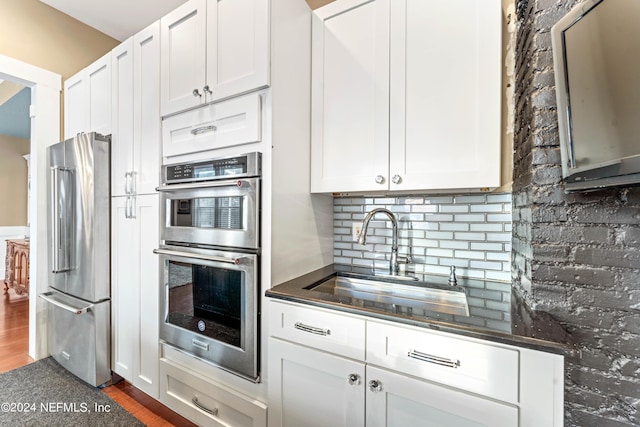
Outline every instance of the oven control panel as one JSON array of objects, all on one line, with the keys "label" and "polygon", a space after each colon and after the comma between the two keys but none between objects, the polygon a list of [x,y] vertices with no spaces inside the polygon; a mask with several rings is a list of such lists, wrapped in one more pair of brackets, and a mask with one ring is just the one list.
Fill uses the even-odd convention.
[{"label": "oven control panel", "polygon": [[211,159],[186,163],[172,164],[163,166],[163,172],[164,184],[225,179],[233,179],[243,177],[252,177],[261,175],[261,153],[256,152],[238,156],[215,159]]}]

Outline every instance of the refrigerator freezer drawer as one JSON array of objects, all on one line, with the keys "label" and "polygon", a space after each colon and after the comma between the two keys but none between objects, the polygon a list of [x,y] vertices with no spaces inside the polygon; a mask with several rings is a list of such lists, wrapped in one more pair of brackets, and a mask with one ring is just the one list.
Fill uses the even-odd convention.
[{"label": "refrigerator freezer drawer", "polygon": [[84,381],[94,386],[102,385],[111,379],[110,362],[110,339],[109,335],[110,317],[110,300],[97,303],[90,303],[53,291],[39,295],[48,302],[48,321],[47,325],[48,351],[51,356],[66,369]]}]

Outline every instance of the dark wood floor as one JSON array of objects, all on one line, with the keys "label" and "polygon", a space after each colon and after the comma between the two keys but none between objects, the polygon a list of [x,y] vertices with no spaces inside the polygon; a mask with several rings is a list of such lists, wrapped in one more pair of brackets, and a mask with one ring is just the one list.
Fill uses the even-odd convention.
[{"label": "dark wood floor", "polygon": [[[0,373],[8,371],[32,363],[33,359],[28,356],[29,300],[12,301],[8,292],[4,292],[0,306]],[[186,427],[198,427],[125,381],[103,388],[103,391],[124,408],[146,425],[152,427],[169,427],[173,426]]]}]

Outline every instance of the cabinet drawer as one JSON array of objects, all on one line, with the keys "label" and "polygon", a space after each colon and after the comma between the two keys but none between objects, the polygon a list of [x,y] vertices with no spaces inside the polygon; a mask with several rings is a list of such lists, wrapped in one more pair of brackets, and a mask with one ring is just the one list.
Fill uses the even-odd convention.
[{"label": "cabinet drawer", "polygon": [[342,355],[343,356],[360,360],[364,360],[365,350],[365,320],[343,315],[328,311],[275,302],[271,302],[271,312],[269,316],[270,321],[269,326],[270,335],[303,345]]},{"label": "cabinet drawer", "polygon": [[447,334],[368,321],[367,326],[367,362],[373,364],[483,395],[507,402],[518,403],[519,351],[457,338]]},{"label": "cabinet drawer", "polygon": [[199,425],[229,427],[227,426],[250,427],[266,427],[267,419],[267,408],[264,404],[225,387],[214,383],[183,369],[167,360],[160,360],[160,367],[160,401],[175,411]]},{"label": "cabinet drawer", "polygon": [[163,156],[168,157],[251,143],[261,141],[261,122],[260,117],[261,103],[259,94],[251,94],[222,102],[209,105],[166,118],[162,121]]}]

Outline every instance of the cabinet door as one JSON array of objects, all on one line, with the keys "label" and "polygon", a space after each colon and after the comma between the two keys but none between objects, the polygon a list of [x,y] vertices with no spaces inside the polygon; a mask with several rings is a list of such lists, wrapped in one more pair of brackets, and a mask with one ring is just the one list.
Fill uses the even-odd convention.
[{"label": "cabinet door", "polygon": [[112,197],[112,270],[112,370],[155,399],[159,398],[159,361],[159,260],[153,252],[159,242],[159,195],[117,197]]},{"label": "cabinet door", "polygon": [[390,168],[390,190],[445,189],[495,187],[500,186],[501,62],[501,4],[499,0],[483,0],[471,2],[462,0],[395,0],[391,9]]},{"label": "cabinet door", "polygon": [[111,52],[110,52],[86,68],[86,77],[88,93],[88,118],[87,129],[82,130],[85,132],[97,132],[106,135],[111,134],[111,77]]},{"label": "cabinet door", "polygon": [[207,100],[217,100],[244,93],[254,89],[267,86],[269,82],[269,0],[209,0],[207,4],[207,70],[206,83],[212,93]]},{"label": "cabinet door", "polygon": [[268,424],[272,426],[339,427],[351,427],[364,426],[365,397],[364,382],[364,363],[358,362],[272,338],[269,341],[269,418]]},{"label": "cabinet door", "polygon": [[136,257],[138,273],[138,282],[133,285],[134,291],[133,299],[136,306],[135,311],[131,313],[130,325],[137,324],[134,351],[134,367],[132,384],[154,398],[159,400],[159,301],[160,295],[159,258],[152,251],[158,247],[159,241],[159,194],[136,196],[134,200],[134,207],[136,227],[135,239],[139,241]]},{"label": "cabinet door", "polygon": [[139,310],[136,299],[138,284],[140,279],[139,254],[138,242],[135,237],[137,233],[135,220],[130,217],[131,197],[112,197],[111,230],[111,253],[112,341],[112,370],[130,382],[133,382],[134,369],[133,365],[137,347],[138,331],[137,323]]},{"label": "cabinet door", "polygon": [[161,154],[160,89],[160,22],[158,21],[134,36],[133,41],[133,101],[134,111],[133,115],[134,163],[132,167],[134,188],[132,189],[138,194],[152,194],[159,185]]},{"label": "cabinet door", "polygon": [[204,99],[199,96],[194,96],[193,92],[196,88],[202,94],[205,83],[205,72],[206,60],[205,53],[206,31],[206,0],[191,0],[164,16],[161,20],[161,112],[163,116],[199,105]]},{"label": "cabinet door", "polygon": [[112,131],[111,154],[111,164],[112,196],[122,196],[131,190],[132,181],[128,174],[132,171],[133,166],[133,43],[131,38],[112,50]]},{"label": "cabinet door", "polygon": [[254,93],[208,105],[166,118],[162,121],[162,157],[169,158],[174,156],[199,152],[203,152],[220,148],[252,143],[261,141],[261,99],[259,94]]},{"label": "cabinet door", "polygon": [[389,118],[389,0],[348,0],[331,3],[315,12],[312,23],[312,154],[311,182],[312,192],[327,192],[384,190],[388,189]]},{"label": "cabinet door", "polygon": [[88,96],[87,91],[87,87],[85,78],[85,73],[82,71],[67,79],[64,83],[64,139],[70,138],[81,132],[86,131],[87,127],[87,105],[86,101]]},{"label": "cabinet door", "polygon": [[436,427],[518,427],[518,411],[517,407],[482,398],[476,395],[471,395],[432,383],[367,365],[366,422],[367,427],[398,427],[413,426]]}]

